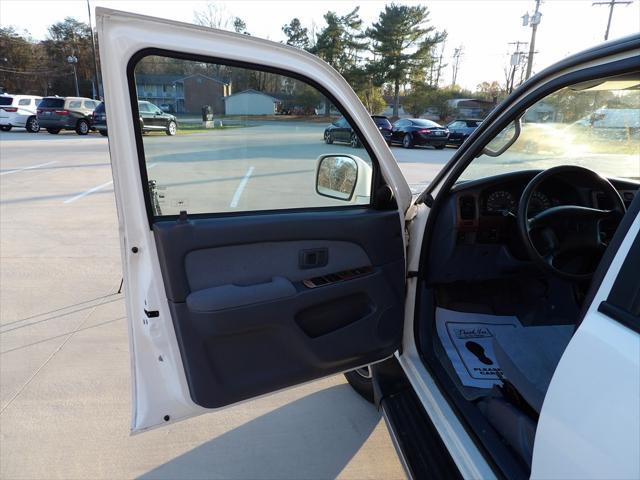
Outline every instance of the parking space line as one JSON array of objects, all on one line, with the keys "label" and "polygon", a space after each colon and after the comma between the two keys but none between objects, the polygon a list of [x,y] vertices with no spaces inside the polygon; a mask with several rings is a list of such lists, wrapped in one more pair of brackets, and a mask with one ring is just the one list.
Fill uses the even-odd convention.
[{"label": "parking space line", "polygon": [[27,167],[7,171],[3,172],[0,172],[0,176],[2,176],[20,172],[28,170],[40,168],[49,165],[56,163],[58,162],[56,161],[51,161],[45,163]]},{"label": "parking space line", "polygon": [[68,204],[74,202],[90,194],[100,190],[112,184],[113,182],[112,180],[103,184],[92,188],[84,192],[66,200],[62,203]]},{"label": "parking space line", "polygon": [[[112,184],[113,180],[110,181],[92,188],[75,196],[68,199],[63,202],[65,204],[72,203],[84,197],[102,189]],[[148,166],[148,169],[154,168],[157,164],[154,163]]]},{"label": "parking space line", "polygon": [[236,208],[243,192],[248,182],[248,181],[254,170],[254,166],[251,166],[248,170],[238,186],[231,201],[230,206],[232,208]]}]

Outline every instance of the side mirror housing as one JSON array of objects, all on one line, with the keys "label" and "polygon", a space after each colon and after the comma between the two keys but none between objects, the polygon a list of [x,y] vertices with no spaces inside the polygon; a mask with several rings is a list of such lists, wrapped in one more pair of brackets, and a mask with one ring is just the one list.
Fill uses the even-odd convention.
[{"label": "side mirror housing", "polygon": [[519,117],[508,125],[482,149],[482,153],[492,157],[496,157],[501,155],[515,143],[521,132],[521,122]]},{"label": "side mirror housing", "polygon": [[355,191],[358,178],[358,162],[351,156],[336,154],[332,155],[323,155],[319,158],[316,179],[316,190],[319,195],[340,200],[350,201]]}]

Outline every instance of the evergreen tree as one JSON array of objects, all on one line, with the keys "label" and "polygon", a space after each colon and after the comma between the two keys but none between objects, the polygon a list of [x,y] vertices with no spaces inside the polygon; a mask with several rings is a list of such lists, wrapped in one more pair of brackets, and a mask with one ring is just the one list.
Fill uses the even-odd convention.
[{"label": "evergreen tree", "polygon": [[[364,39],[365,35],[362,31],[362,21],[358,15],[359,6],[344,16],[340,16],[330,10],[324,16],[327,26],[318,34],[315,45],[310,51],[317,55],[332,66],[339,72],[351,83],[353,73],[358,74],[360,60],[359,53],[367,48],[368,44]],[[325,115],[329,115],[329,103],[325,102]]]},{"label": "evergreen tree", "polygon": [[393,85],[394,104],[393,109],[393,116],[398,116],[400,87],[406,83],[411,73],[415,77],[417,72],[429,67],[432,61],[431,53],[436,45],[443,41],[444,36],[428,24],[429,13],[427,7],[419,5],[413,6],[392,4],[385,6],[384,10],[380,13],[378,21],[367,30],[367,35],[372,39],[371,49],[374,55],[374,66],[380,76]]},{"label": "evergreen tree", "polygon": [[299,48],[304,49],[309,49],[309,42],[308,29],[302,26],[300,20],[297,18],[293,18],[290,23],[283,26],[282,29],[283,33],[287,36],[286,44]]}]

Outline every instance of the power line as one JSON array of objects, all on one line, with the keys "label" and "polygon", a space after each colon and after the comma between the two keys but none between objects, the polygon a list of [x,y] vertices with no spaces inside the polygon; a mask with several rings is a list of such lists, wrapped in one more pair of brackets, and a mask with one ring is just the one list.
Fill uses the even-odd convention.
[{"label": "power line", "polygon": [[22,71],[1,67],[0,68],[1,72],[9,73],[19,75],[40,75],[47,74],[49,75],[54,74],[59,76],[68,75],[71,73],[69,72],[63,73],[59,73],[59,70],[35,71]]},{"label": "power line", "polygon": [[607,25],[604,40],[607,41],[608,39],[610,28],[614,7],[617,5],[628,5],[634,2],[631,0],[610,0],[608,1],[593,2],[591,6],[609,5],[609,13]]}]

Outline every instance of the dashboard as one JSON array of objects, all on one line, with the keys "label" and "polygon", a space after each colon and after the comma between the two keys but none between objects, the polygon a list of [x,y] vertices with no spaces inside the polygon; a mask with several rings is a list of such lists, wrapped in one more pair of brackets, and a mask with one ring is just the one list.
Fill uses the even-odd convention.
[{"label": "dashboard", "polygon": [[[428,280],[433,283],[445,283],[455,281],[477,281],[486,279],[507,278],[527,272],[538,275],[540,270],[533,266],[518,231],[516,219],[518,204],[523,191],[531,180],[539,171],[530,170],[499,175],[481,179],[461,182],[453,187],[450,195],[438,211],[428,260],[429,269]],[[586,185],[584,179],[566,176],[550,178],[540,186],[531,201],[529,215],[532,216],[551,207],[561,205],[579,205],[605,209],[612,207],[598,184]],[[640,182],[628,180],[609,179],[628,207],[640,187]],[[612,236],[616,227],[606,228],[603,224],[600,229],[608,237]]]},{"label": "dashboard", "polygon": [[[454,187],[456,206],[456,225],[459,243],[492,243],[507,242],[515,236],[515,220],[521,195],[528,183],[539,172],[529,171],[502,175],[489,178],[461,183]],[[579,182],[569,178],[551,178],[532,194],[529,206],[529,218],[556,205],[578,205],[596,208],[611,208],[607,199],[596,184],[589,186],[582,185],[584,181]],[[612,183],[619,192],[626,205],[630,204],[639,188],[640,184],[632,181],[613,179]]]}]

